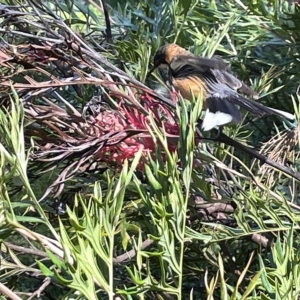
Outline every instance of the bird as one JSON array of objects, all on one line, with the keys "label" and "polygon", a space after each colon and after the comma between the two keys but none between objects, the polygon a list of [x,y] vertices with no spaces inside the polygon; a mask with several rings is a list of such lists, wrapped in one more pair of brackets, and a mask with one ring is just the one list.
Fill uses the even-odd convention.
[{"label": "bird", "polygon": [[203,99],[203,104],[202,108],[205,112],[204,118],[202,124],[202,131],[208,131],[216,127],[221,127],[226,124],[231,123],[239,124],[242,120],[242,116],[238,106],[259,117],[266,115],[276,115],[291,120],[296,119],[293,114],[266,106],[242,96],[241,93],[253,99],[258,99],[259,95],[249,87],[229,72],[227,63],[219,57],[207,58],[194,55],[190,52],[176,44],[172,43],[161,46],[156,52],[154,56],[154,63],[148,74],[148,76],[157,68],[167,65],[168,71],[169,83],[173,86],[176,91],[180,93],[182,97],[188,100],[197,99]]}]

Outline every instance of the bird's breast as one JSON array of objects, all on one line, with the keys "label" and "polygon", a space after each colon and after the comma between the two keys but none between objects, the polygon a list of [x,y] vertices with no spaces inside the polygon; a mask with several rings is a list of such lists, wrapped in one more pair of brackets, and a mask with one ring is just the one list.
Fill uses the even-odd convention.
[{"label": "bird's breast", "polygon": [[200,78],[194,77],[190,76],[192,77],[182,78],[176,78],[172,77],[171,80],[172,80],[172,84],[176,91],[180,93],[182,97],[188,100],[192,100],[194,94],[194,99],[196,99],[200,96],[201,98],[205,100],[206,96],[206,92],[204,83],[203,82]]}]

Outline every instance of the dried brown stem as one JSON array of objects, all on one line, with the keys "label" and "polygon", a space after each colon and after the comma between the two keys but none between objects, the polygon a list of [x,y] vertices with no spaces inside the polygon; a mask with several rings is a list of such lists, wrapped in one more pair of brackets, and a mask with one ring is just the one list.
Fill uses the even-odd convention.
[{"label": "dried brown stem", "polygon": [[21,298],[14,293],[13,291],[8,288],[2,283],[0,281],[0,289],[1,293],[5,294],[9,299],[14,300],[22,300],[22,298]]},{"label": "dried brown stem", "polygon": [[46,277],[44,280],[43,284],[34,292],[31,295],[28,299],[29,300],[33,299],[35,297],[39,298],[44,290],[48,287],[48,284],[49,286],[51,282],[51,278],[50,277]]},{"label": "dried brown stem", "polygon": [[[113,259],[113,263],[116,264],[120,263],[128,259],[132,259],[136,254],[136,250],[134,249],[131,250]],[[142,243],[140,251],[150,246],[153,242],[154,241],[148,238],[143,242]]]},{"label": "dried brown stem", "polygon": [[[278,163],[270,159],[251,148],[244,145],[234,140],[226,135],[222,133],[215,139],[216,142],[220,142],[233,147],[242,151],[257,159],[262,163],[268,164],[278,170],[283,172],[288,175],[300,181],[300,173]],[[214,129],[213,131],[217,136],[218,132],[218,131]]]},{"label": "dried brown stem", "polygon": [[46,252],[40,250],[27,248],[21,246],[15,245],[11,243],[5,242],[2,243],[8,248],[12,250],[14,250],[18,252],[23,253],[39,256],[48,258],[48,256]]}]

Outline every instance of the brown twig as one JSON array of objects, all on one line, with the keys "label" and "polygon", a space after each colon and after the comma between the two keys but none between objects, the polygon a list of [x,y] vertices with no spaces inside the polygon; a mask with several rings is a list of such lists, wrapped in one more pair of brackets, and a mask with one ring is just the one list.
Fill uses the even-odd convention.
[{"label": "brown twig", "polygon": [[2,243],[8,248],[12,250],[14,250],[18,252],[23,253],[35,255],[43,257],[48,257],[47,253],[45,252],[44,251],[31,249],[20,246],[15,245],[11,243],[5,242]]},{"label": "brown twig", "polygon": [[271,244],[271,241],[267,238],[264,236],[260,234],[254,234],[251,236],[251,240],[257,244],[260,245],[265,248],[269,248]]},{"label": "brown twig", "polygon": [[[7,242],[4,242],[4,245],[8,248],[16,251],[22,253],[30,254],[48,258],[48,256],[46,252],[40,250],[36,250],[30,249],[20,246],[15,245]],[[120,263],[127,259],[132,259],[136,254],[136,250],[134,249],[131,250],[113,259],[113,263],[116,264]],[[142,250],[150,246],[153,242],[151,239],[147,239],[142,243],[141,247],[141,251]]]},{"label": "brown twig", "polygon": [[51,282],[51,278],[50,277],[46,277],[44,280],[43,284],[34,292],[31,295],[27,300],[31,300],[32,299],[36,296],[38,297],[36,298],[39,298],[41,294],[47,287]]},{"label": "brown twig", "polygon": [[233,213],[234,211],[234,209],[231,204],[225,203],[206,203],[204,204],[196,205],[196,207],[198,210],[198,212],[196,214],[191,216],[189,220],[192,222],[198,219],[201,219],[206,216],[211,215],[215,213]]},{"label": "brown twig", "polygon": [[0,281],[0,291],[4,294],[10,299],[13,300],[22,300],[22,298],[21,298],[14,293],[13,291],[8,288],[3,284]]},{"label": "brown twig", "polygon": [[[131,250],[113,259],[113,263],[116,264],[123,262],[124,260],[131,259],[136,255],[136,250],[134,249]],[[152,244],[153,242],[154,241],[148,238],[142,243],[140,251],[146,248]]]},{"label": "brown twig", "polygon": [[[278,163],[270,159],[251,148],[244,145],[232,139],[228,136],[222,133],[220,133],[215,140],[216,142],[225,143],[226,145],[233,146],[233,147],[242,151],[257,159],[262,163],[268,164],[278,170],[283,172],[300,181],[300,173]],[[219,132],[215,129],[213,131],[216,136]]]}]

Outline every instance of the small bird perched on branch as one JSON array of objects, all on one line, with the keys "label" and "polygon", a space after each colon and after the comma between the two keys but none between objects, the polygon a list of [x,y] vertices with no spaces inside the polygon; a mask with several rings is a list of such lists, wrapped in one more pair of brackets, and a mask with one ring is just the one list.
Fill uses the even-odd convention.
[{"label": "small bird perched on branch", "polygon": [[241,122],[242,118],[240,111],[236,106],[237,105],[258,116],[269,115],[277,115],[291,120],[295,119],[294,115],[283,111],[271,108],[245,98],[236,91],[237,90],[246,95],[255,99],[258,99],[258,94],[234,76],[227,71],[227,64],[222,60],[218,58],[214,58],[210,59],[196,56],[186,50],[175,44],[166,44],[157,50],[154,57],[154,67],[149,71],[149,75],[157,68],[163,65],[167,65],[169,74],[169,79],[170,83],[180,95],[190,101],[194,97],[197,99],[199,95],[203,101],[203,110],[207,110],[202,124],[203,131],[207,131],[217,126],[221,126],[230,122],[237,123]]}]

